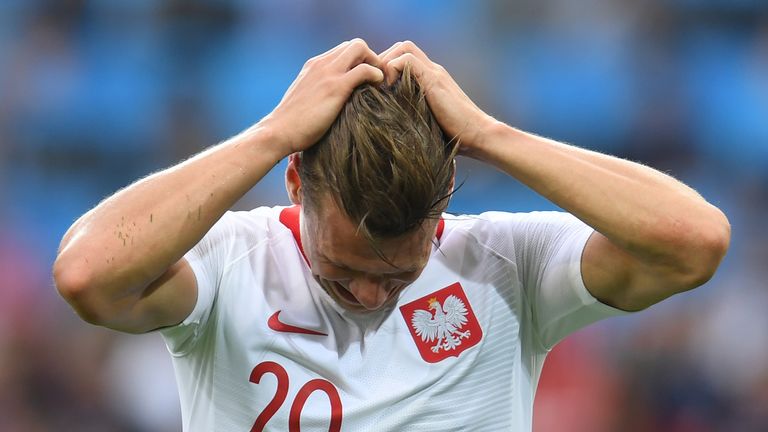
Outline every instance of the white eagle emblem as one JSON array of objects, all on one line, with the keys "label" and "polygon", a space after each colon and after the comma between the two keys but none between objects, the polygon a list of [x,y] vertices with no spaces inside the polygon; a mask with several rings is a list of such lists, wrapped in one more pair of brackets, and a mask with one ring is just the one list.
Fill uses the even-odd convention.
[{"label": "white eagle emblem", "polygon": [[434,297],[428,300],[429,308],[435,313],[425,310],[415,310],[412,315],[411,324],[417,335],[425,342],[437,341],[435,345],[431,347],[432,352],[438,353],[441,349],[445,351],[454,350],[462,344],[461,340],[470,337],[470,330],[459,331],[467,322],[468,310],[463,301],[454,295],[449,295],[442,304]]}]

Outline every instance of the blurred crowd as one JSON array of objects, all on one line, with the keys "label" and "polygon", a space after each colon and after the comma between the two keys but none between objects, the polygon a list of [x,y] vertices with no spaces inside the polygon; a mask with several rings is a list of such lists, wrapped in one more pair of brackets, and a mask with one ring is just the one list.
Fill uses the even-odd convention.
[{"label": "blurred crowd", "polygon": [[[715,278],[701,288],[634,315],[597,324],[570,337],[556,348],[546,364],[536,404],[535,431],[686,431],[768,431],[768,235],[763,229],[768,211],[768,3],[764,0],[543,0],[527,1],[481,0],[363,1],[345,0],[1,0],[0,5],[0,431],[180,431],[180,416],[173,371],[159,335],[127,336],[83,324],[56,294],[49,273],[60,239],[74,219],[113,192],[144,175],[170,165],[238,132],[272,110],[306,59],[352,37],[363,37],[377,52],[402,39],[413,39],[436,61],[444,65],[476,103],[501,120],[539,134],[646,163],[680,178],[726,212],[733,227],[732,248]],[[458,179],[465,182],[449,208],[454,213],[551,209],[552,205],[507,177],[476,162],[462,160]],[[239,209],[286,203],[280,165],[237,205]]]}]

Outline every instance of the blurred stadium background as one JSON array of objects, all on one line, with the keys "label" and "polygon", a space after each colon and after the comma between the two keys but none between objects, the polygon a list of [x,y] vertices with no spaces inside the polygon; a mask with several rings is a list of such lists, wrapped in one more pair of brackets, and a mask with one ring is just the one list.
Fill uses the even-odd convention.
[{"label": "blurred stadium background", "polygon": [[[180,431],[179,410],[171,364],[158,335],[126,336],[83,324],[54,292],[49,271],[60,238],[74,219],[113,191],[148,173],[179,161],[255,122],[274,107],[306,59],[352,37],[361,36],[378,52],[397,40],[412,39],[449,70],[477,104],[504,121],[530,131],[650,164],[687,182],[727,213],[733,226],[732,247],[718,275],[705,286],[634,316],[606,321],[573,335],[555,349],[546,367],[536,404],[536,431],[672,431],[767,431],[768,425],[768,237],[764,228],[768,211],[768,0],[582,0],[489,1],[195,0],[162,1],[144,0],[1,0],[0,5],[0,431]],[[467,181],[451,205],[452,212],[549,209],[553,207],[507,177],[471,161],[462,161],[460,177]],[[238,208],[287,203],[279,167],[239,204]]]}]

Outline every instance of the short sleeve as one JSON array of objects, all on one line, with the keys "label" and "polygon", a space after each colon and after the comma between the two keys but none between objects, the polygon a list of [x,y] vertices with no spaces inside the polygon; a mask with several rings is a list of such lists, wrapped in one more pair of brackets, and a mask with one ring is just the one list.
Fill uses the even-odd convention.
[{"label": "short sleeve", "polygon": [[490,216],[494,226],[493,231],[503,230],[496,238],[505,244],[496,246],[516,263],[527,305],[533,332],[542,349],[548,350],[569,334],[601,319],[629,313],[600,302],[586,289],[581,272],[581,258],[587,242],[594,230],[572,215],[562,212],[534,212],[530,213],[510,214],[498,213]]},{"label": "short sleeve", "polygon": [[161,333],[172,355],[179,356],[186,354],[196,343],[206,329],[220,286],[225,267],[230,258],[231,252],[236,241],[235,228],[237,218],[235,213],[227,212],[192,249],[185,254],[184,258],[190,266],[195,276],[197,285],[197,298],[196,303],[190,315],[179,324],[175,326],[162,329]]}]

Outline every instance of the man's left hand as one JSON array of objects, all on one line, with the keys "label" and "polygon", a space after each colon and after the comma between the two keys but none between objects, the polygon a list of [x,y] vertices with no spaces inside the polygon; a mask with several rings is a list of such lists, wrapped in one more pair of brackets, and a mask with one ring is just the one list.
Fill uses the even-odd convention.
[{"label": "man's left hand", "polygon": [[391,84],[399,77],[406,65],[410,65],[411,70],[425,94],[429,105],[436,119],[447,136],[451,138],[458,138],[460,142],[459,153],[471,156],[473,147],[478,146],[497,121],[477,107],[463,91],[449,74],[444,67],[430,60],[424,52],[411,41],[398,42],[379,55],[379,64],[384,72],[386,83]]}]

